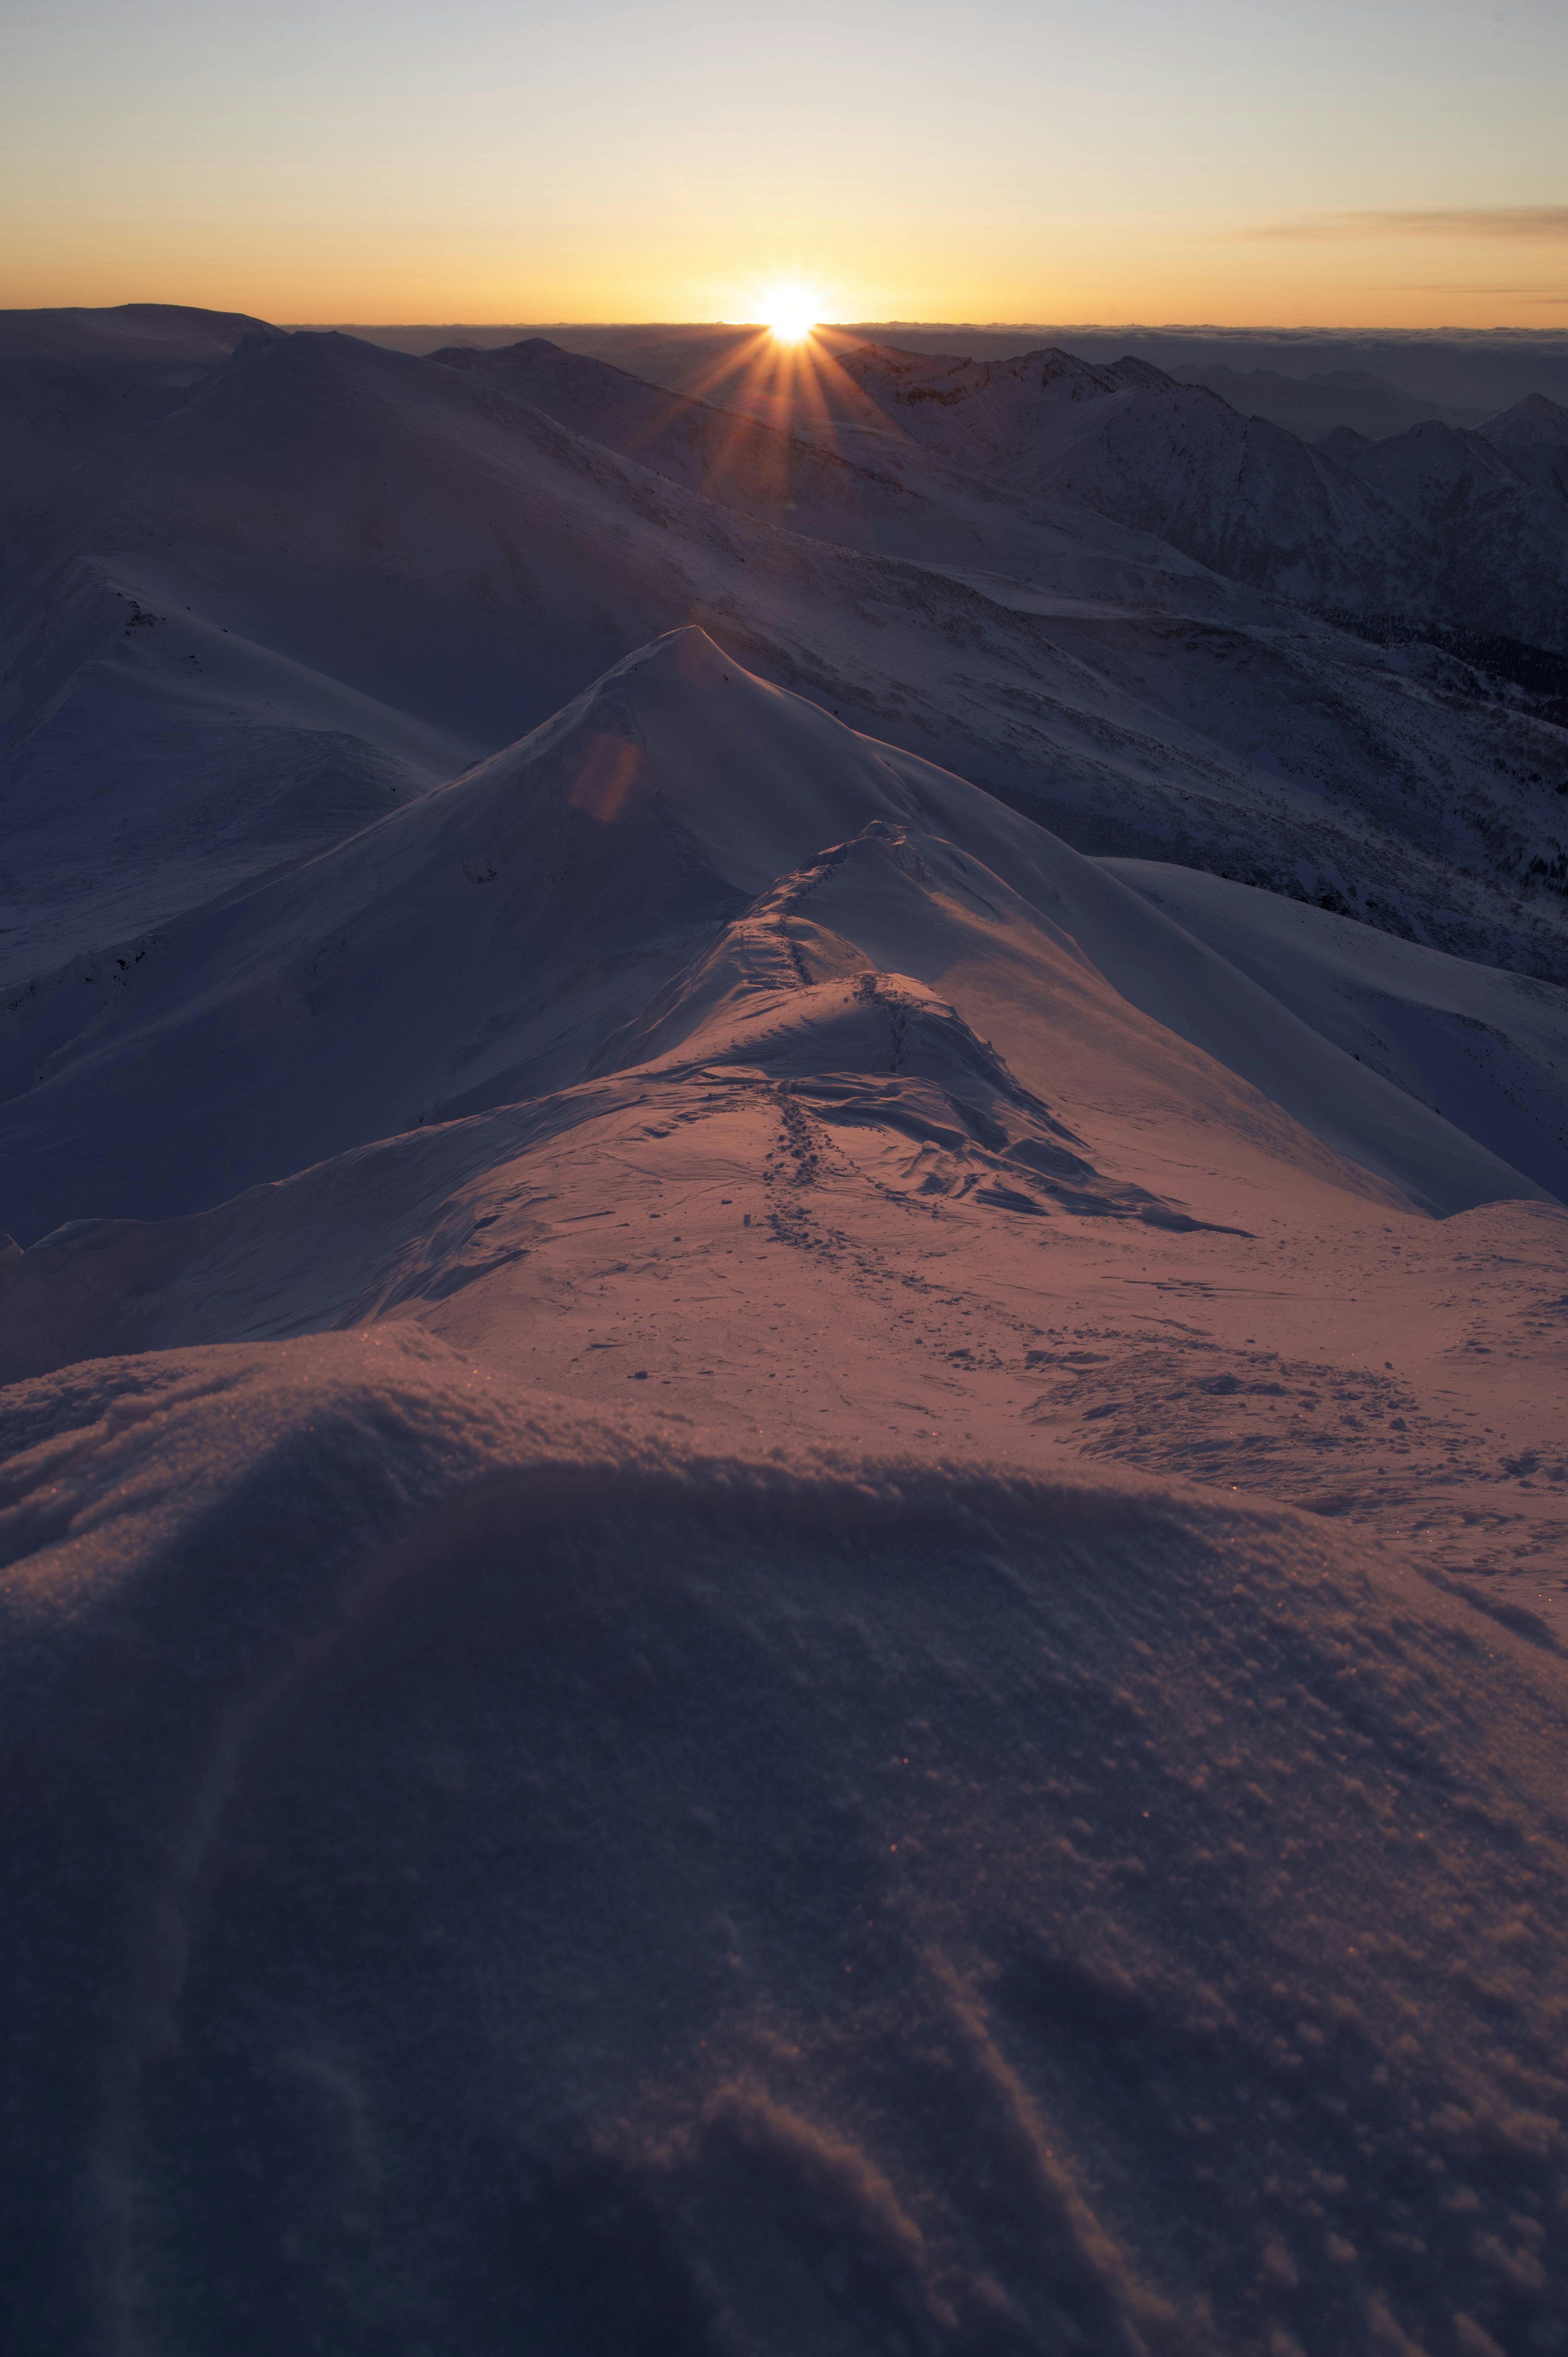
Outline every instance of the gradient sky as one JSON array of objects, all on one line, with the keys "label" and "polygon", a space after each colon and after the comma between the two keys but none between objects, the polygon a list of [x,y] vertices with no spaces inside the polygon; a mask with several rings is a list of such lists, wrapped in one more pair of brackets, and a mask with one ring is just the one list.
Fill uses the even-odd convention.
[{"label": "gradient sky", "polygon": [[1476,6],[1453,0],[796,0],[789,8],[745,0],[6,0],[0,27],[0,306],[172,301],[244,310],[285,322],[755,318],[765,288],[784,277],[811,283],[827,318],[1568,327],[1568,8],[1559,0]]}]

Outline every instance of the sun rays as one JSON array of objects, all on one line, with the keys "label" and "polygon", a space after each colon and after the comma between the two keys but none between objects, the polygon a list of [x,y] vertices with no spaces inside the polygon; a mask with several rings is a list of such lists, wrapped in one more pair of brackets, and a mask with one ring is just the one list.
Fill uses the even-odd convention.
[{"label": "sun rays", "polygon": [[[844,479],[836,438],[844,425],[888,432],[887,423],[839,359],[863,339],[826,320],[832,300],[804,274],[755,280],[739,316],[748,324],[719,325],[691,346],[691,357],[670,382],[670,393],[701,406],[681,419],[680,479],[708,498],[798,531],[805,523],[801,510],[823,493],[842,501]],[[671,428],[671,413],[657,403],[627,445],[628,453],[663,468],[662,438]]]},{"label": "sun rays", "polygon": [[797,282],[779,285],[768,291],[761,307],[761,317],[774,340],[791,347],[802,343],[816,327],[822,306],[813,290]]}]

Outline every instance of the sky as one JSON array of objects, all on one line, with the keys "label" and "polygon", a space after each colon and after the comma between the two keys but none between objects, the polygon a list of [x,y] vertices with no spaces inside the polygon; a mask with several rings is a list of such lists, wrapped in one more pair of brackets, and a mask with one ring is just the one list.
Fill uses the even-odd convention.
[{"label": "sky", "polygon": [[805,284],[822,319],[1328,326],[1568,326],[1568,19],[1563,0],[1316,0],[1311,8],[1260,0],[4,0],[0,28],[0,306],[180,302],[250,312],[283,323],[753,319],[781,280]]}]

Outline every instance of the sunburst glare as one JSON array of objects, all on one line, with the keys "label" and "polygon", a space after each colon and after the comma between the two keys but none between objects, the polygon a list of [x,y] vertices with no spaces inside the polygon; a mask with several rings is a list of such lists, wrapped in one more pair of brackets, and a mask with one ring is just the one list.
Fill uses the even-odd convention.
[{"label": "sunburst glare", "polygon": [[791,344],[803,341],[817,323],[821,303],[812,289],[795,283],[776,286],[765,296],[760,316],[776,341]]}]

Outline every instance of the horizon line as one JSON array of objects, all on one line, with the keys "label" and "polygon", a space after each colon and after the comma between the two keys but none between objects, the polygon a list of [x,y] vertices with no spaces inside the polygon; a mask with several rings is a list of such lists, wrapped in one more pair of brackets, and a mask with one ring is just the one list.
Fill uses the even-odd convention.
[{"label": "horizon line", "polygon": [[[1443,322],[1423,327],[1313,323],[1305,325],[1087,321],[981,321],[926,319],[814,321],[813,328],[844,333],[898,328],[925,332],[1213,335],[1306,337],[1315,335],[1390,337],[1514,335],[1533,338],[1568,338],[1568,322],[1558,328],[1524,326],[1502,321],[1481,327]],[[285,332],[345,332],[371,327],[399,331],[481,329],[595,329],[611,331],[636,329],[764,329],[766,321],[714,318],[677,320],[598,319],[345,321],[341,319],[275,323]]]}]

